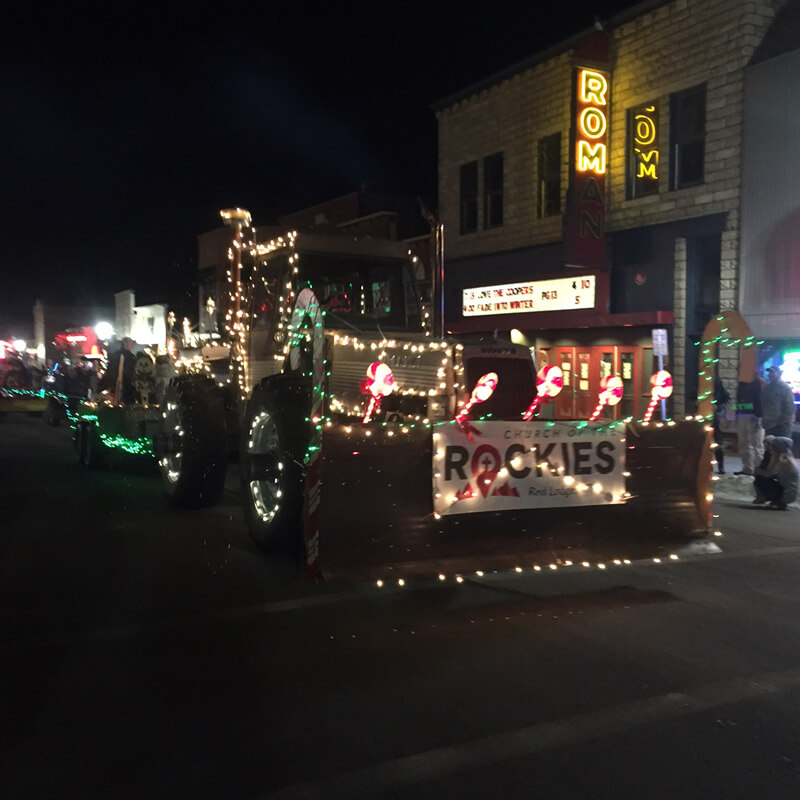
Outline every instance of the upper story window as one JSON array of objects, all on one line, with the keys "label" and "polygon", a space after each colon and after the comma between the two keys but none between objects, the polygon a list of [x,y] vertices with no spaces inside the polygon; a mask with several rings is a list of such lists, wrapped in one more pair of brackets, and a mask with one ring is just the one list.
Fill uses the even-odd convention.
[{"label": "upper story window", "polygon": [[478,161],[473,161],[460,166],[460,233],[465,234],[477,231],[478,225]]},{"label": "upper story window", "polygon": [[483,159],[484,203],[484,228],[500,227],[503,223],[503,153],[496,153]]},{"label": "upper story window", "polygon": [[700,184],[704,181],[704,164],[706,93],[705,85],[701,85],[672,95],[670,99],[670,140],[671,144],[670,175],[670,189],[679,189]]},{"label": "upper story window", "polygon": [[538,219],[561,214],[561,132],[540,139],[538,143],[538,175],[537,198],[537,213]]},{"label": "upper story window", "polygon": [[659,190],[660,166],[660,155],[658,147],[659,109],[657,102],[650,102],[627,110],[627,121],[626,198],[630,199],[657,194]]}]

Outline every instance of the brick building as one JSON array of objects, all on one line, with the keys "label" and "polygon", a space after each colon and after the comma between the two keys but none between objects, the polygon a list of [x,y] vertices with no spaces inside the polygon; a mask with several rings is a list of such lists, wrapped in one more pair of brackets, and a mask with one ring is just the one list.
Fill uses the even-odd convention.
[{"label": "brick building", "polygon": [[[668,330],[668,365],[675,377],[674,414],[694,409],[697,395],[697,339],[718,310],[740,308],[740,288],[759,282],[759,261],[742,262],[743,226],[743,134],[745,115],[745,77],[764,53],[764,48],[790,4],[775,0],[650,0],[435,104],[439,129],[439,207],[447,232],[445,319],[450,332],[507,332],[533,346],[540,361],[566,366],[568,384],[551,413],[561,417],[583,416],[593,409],[601,376],[612,372],[623,377],[626,394],[616,414],[640,416],[649,397],[649,377],[654,368],[652,329]],[[736,381],[737,350],[720,352],[719,374],[730,384]],[[787,185],[770,218],[784,218],[794,199]],[[788,102],[789,64],[782,68],[786,127],[796,103]],[[790,272],[792,261],[778,259],[772,268]],[[797,46],[787,37],[784,49]]]}]

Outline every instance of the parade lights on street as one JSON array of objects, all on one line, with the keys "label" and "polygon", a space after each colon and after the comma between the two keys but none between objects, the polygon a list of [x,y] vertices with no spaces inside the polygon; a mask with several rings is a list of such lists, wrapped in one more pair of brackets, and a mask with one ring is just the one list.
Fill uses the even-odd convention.
[{"label": "parade lights on street", "polygon": [[100,321],[95,326],[94,330],[98,339],[102,341],[108,341],[114,336],[114,330],[112,324],[106,321]]}]

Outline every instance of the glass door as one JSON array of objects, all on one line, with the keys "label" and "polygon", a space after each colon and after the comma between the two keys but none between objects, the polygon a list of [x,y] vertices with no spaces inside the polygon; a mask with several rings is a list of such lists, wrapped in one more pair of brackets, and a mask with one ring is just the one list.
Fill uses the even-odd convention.
[{"label": "glass door", "polygon": [[556,414],[557,419],[575,419],[575,376],[574,372],[575,356],[575,347],[557,347],[555,365],[559,366],[563,373],[564,384],[562,392],[555,398]]}]

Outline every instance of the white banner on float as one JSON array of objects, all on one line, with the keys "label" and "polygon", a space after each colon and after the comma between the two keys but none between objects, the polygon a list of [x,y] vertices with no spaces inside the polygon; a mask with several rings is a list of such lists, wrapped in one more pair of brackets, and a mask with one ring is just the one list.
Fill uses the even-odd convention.
[{"label": "white banner on float", "polygon": [[433,475],[434,510],[441,515],[494,511],[617,504],[625,502],[625,425],[620,422],[554,422],[542,421],[520,422],[489,421],[470,423],[472,439],[453,422],[434,428]]}]

